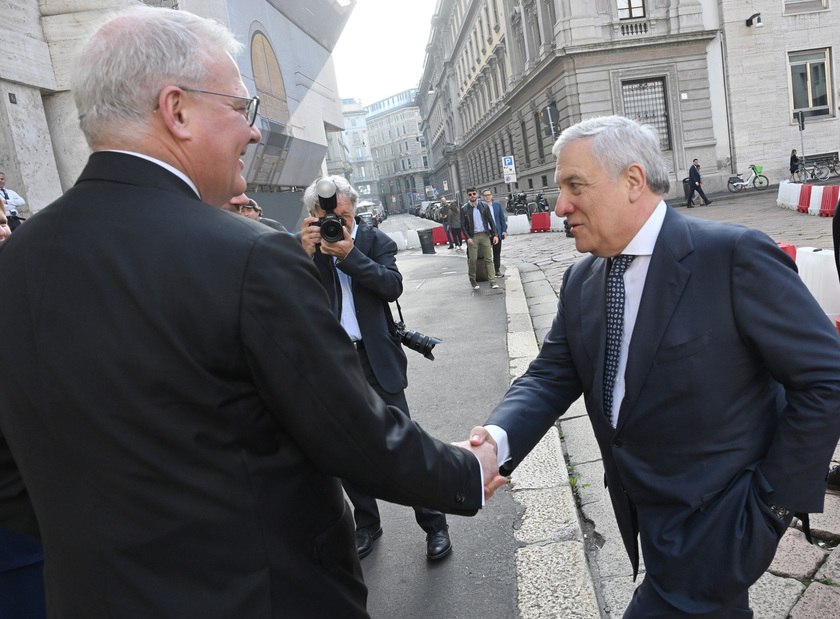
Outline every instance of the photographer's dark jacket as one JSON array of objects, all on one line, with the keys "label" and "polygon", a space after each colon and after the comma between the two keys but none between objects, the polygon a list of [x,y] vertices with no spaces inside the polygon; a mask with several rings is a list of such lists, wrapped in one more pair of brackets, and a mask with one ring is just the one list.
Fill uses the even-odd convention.
[{"label": "photographer's dark jacket", "polygon": [[[474,237],[474,211],[473,206],[469,201],[461,208],[462,222],[462,231],[466,239]],[[498,234],[493,217],[486,203],[479,200],[476,204],[482,217],[484,224],[484,230],[487,231],[490,237],[497,236]]]},{"label": "photographer's dark jacket", "polygon": [[355,217],[357,227],[353,250],[334,267],[332,257],[316,252],[313,259],[333,307],[341,315],[341,292],[336,267],[351,277],[355,310],[366,352],[372,368],[381,387],[389,393],[398,393],[407,387],[407,359],[395,331],[393,321],[388,303],[396,300],[402,293],[402,277],[396,265],[397,246],[395,242],[383,232]]}]

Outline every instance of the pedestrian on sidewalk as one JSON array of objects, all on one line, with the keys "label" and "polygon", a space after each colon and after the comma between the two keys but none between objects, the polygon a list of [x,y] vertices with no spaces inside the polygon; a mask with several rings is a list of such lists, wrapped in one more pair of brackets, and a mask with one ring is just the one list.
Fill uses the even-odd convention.
[{"label": "pedestrian on sidewalk", "polygon": [[500,256],[503,239],[507,237],[507,227],[506,218],[501,205],[498,201],[493,201],[492,190],[486,189],[482,192],[482,196],[485,202],[491,209],[499,241],[493,244],[493,255],[494,269],[497,277],[504,277],[501,271]]},{"label": "pedestrian on sidewalk", "polygon": [[799,171],[799,167],[800,159],[798,158],[796,148],[791,151],[789,166],[790,175],[788,181],[793,181],[794,177]]},{"label": "pedestrian on sidewalk", "polygon": [[463,244],[461,211],[456,201],[447,204],[448,212],[448,219],[451,233],[454,243],[460,251]]},{"label": "pedestrian on sidewalk", "polygon": [[451,233],[449,221],[449,206],[446,198],[442,197],[440,202],[439,215],[440,222],[443,226],[446,237],[449,243],[448,249],[454,249],[454,239]]},{"label": "pedestrian on sidewalk", "polygon": [[687,208],[693,208],[693,196],[696,191],[704,201],[704,205],[708,206],[712,201],[707,198],[702,188],[702,177],[700,173],[700,167],[698,159],[695,158],[689,172],[689,192],[687,200]]},{"label": "pedestrian on sidewalk", "polygon": [[[761,232],[736,225],[686,217],[662,201],[670,186],[656,131],[619,116],[588,119],[564,131],[553,148],[557,159],[555,179],[561,190],[555,211],[569,220],[577,251],[592,254],[566,270],[556,317],[539,354],[482,426],[471,431],[473,444],[493,440],[505,471],[515,468],[574,401],[583,395],[605,469],[605,477],[622,538],[636,576],[639,568],[638,537],[647,573],[624,614],[625,619],[694,617],[715,618],[752,617],[747,590],[767,569],[794,512],[820,512],[823,508],[826,469],[840,434],[840,340],[795,270],[794,262]],[[786,303],[777,303],[778,290],[785,290]]]}]

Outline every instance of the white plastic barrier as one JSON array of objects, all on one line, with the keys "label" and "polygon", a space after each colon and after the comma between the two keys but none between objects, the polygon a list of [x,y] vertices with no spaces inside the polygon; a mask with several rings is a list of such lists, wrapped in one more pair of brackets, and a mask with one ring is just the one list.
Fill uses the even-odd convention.
[{"label": "white plastic barrier", "polygon": [[420,243],[419,236],[417,230],[408,230],[405,235],[407,244],[407,249],[416,249],[420,247]]},{"label": "white plastic barrier", "polygon": [[800,195],[802,187],[802,184],[794,183],[789,183],[789,193],[787,197],[788,201],[784,206],[789,209],[793,210],[797,210]]},{"label": "white plastic barrier", "polygon": [[833,322],[840,313],[840,282],[834,260],[833,251],[810,247],[798,247],[796,255],[796,263],[801,277],[806,286],[829,318]]},{"label": "white plastic barrier", "polygon": [[550,225],[552,231],[564,231],[565,229],[564,224],[567,218],[557,216],[555,212],[552,211],[551,214],[551,227]]},{"label": "white plastic barrier", "polygon": [[401,231],[397,231],[386,234],[397,244],[398,251],[406,250],[408,245],[405,237]]},{"label": "white plastic barrier", "polygon": [[816,216],[819,215],[822,200],[823,190],[823,186],[813,185],[811,190],[808,214]]},{"label": "white plastic barrier", "polygon": [[530,232],[530,224],[527,215],[512,215],[507,218],[508,235],[528,233]]},{"label": "white plastic barrier", "polygon": [[791,188],[793,184],[786,180],[782,180],[779,185],[777,200],[777,206],[786,208],[790,208],[790,202]]}]

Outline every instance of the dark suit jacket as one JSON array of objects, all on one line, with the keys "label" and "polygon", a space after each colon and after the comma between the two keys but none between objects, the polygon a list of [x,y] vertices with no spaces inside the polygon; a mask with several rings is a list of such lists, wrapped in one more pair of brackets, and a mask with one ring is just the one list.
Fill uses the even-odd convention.
[{"label": "dark suit jacket", "polygon": [[686,611],[709,612],[744,592],[770,563],[785,525],[768,509],[767,501],[794,511],[822,511],[827,467],[840,432],[840,338],[796,273],[794,264],[765,234],[738,226],[685,217],[669,207],[651,261],[628,355],[625,396],[621,405],[617,429],[613,429],[603,410],[606,260],[591,255],[566,270],[557,315],[537,358],[509,392],[487,421],[508,431],[512,460],[514,468],[562,413],[582,394],[602,455],[617,522],[635,571],[638,567],[637,533],[645,559],[647,578],[671,604]]},{"label": "dark suit jacket", "polygon": [[689,176],[690,184],[695,188],[699,187],[701,181],[701,177],[700,173],[698,169],[695,165],[691,165],[689,171]]},{"label": "dark suit jacket", "polygon": [[398,393],[407,387],[407,359],[395,331],[391,312],[388,303],[398,299],[403,290],[402,277],[396,265],[397,246],[395,242],[383,232],[356,217],[357,230],[353,249],[334,269],[332,257],[317,252],[313,258],[332,304],[340,311],[341,297],[336,267],[351,277],[353,297],[357,318],[368,358],[377,380],[384,390],[390,393]]},{"label": "dark suit jacket", "polygon": [[[471,203],[467,202],[462,207],[461,213],[462,215],[462,229],[464,236],[468,239],[474,237],[474,209]],[[478,200],[476,204],[478,206],[484,225],[484,229],[491,238],[498,235],[497,229],[492,215],[485,201]]]},{"label": "dark suit jacket", "polygon": [[401,412],[385,406],[366,382],[355,351],[332,313],[313,263],[292,236],[200,202],[184,182],[155,164],[128,154],[95,152],[74,188],[38,214],[0,247],[0,322],[15,325],[0,348],[5,383],[0,391],[0,424],[38,517],[35,524],[4,445],[0,445],[0,525],[40,532],[44,545],[48,605],[61,617],[144,619],[151,617],[365,617],[366,592],[354,546],[354,525],[337,477],[347,478],[372,495],[408,505],[421,504],[463,515],[476,513],[482,496],[478,461],[469,453],[432,439]]}]

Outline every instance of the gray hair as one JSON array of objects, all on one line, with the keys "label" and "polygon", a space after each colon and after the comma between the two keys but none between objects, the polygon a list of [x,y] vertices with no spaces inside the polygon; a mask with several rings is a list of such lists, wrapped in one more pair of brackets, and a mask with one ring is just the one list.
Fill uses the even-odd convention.
[{"label": "gray hair", "polygon": [[233,56],[243,48],[227,28],[218,23],[184,11],[142,6],[119,13],[100,27],[82,48],[76,61],[71,79],[71,87],[79,114],[81,128],[91,148],[115,137],[126,137],[147,134],[149,119],[156,108],[159,93],[168,85],[199,87],[211,76],[213,67],[207,65],[205,51],[214,44]]},{"label": "gray hair", "polygon": [[556,157],[567,144],[579,139],[591,138],[591,154],[613,180],[617,180],[624,170],[632,163],[638,163],[645,171],[647,185],[654,194],[663,196],[671,189],[667,167],[661,154],[659,138],[655,129],[648,125],[642,125],[625,117],[617,116],[603,116],[584,120],[564,130],[555,143],[552,152]]},{"label": "gray hair", "polygon": [[322,177],[315,180],[305,191],[303,197],[303,201],[304,205],[310,213],[316,213],[316,207],[318,204],[318,196],[316,190],[316,185],[321,178],[328,178],[334,182],[336,186],[337,194],[343,195],[351,200],[352,205],[354,212],[359,198],[359,193],[352,186],[346,178],[336,175]]}]

